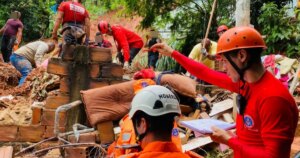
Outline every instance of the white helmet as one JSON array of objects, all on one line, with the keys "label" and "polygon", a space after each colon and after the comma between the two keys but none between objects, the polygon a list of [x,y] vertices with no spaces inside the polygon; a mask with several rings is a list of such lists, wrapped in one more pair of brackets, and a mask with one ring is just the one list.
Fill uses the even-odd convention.
[{"label": "white helmet", "polygon": [[179,106],[179,102],[174,93],[172,93],[168,88],[161,86],[157,85],[153,85],[145,88],[138,92],[133,99],[131,104],[131,108],[129,113],[129,117],[132,118],[137,111],[142,111],[151,116],[160,116],[165,114],[172,113],[181,114],[181,111]]}]

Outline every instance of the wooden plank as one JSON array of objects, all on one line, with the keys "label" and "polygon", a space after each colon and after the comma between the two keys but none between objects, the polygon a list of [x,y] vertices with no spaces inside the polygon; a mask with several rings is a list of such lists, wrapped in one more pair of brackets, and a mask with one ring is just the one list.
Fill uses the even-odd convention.
[{"label": "wooden plank", "polygon": [[63,61],[59,58],[51,58],[48,64],[47,68],[47,72],[52,74],[61,75],[68,75],[68,63],[70,62]]},{"label": "wooden plank", "polygon": [[222,116],[224,120],[225,121],[229,123],[234,123],[235,121],[233,119],[231,114],[229,113],[225,113],[223,114],[222,115]]},{"label": "wooden plank", "polygon": [[96,47],[92,48],[89,48],[90,53],[90,57],[92,62],[101,63],[107,62],[107,63],[112,61],[112,52],[110,48],[103,48]]},{"label": "wooden plank", "polygon": [[186,144],[182,145],[182,149],[183,153],[185,151],[189,151],[197,148],[200,147],[204,146],[213,142],[209,136],[204,136],[206,137],[198,137],[188,141]]},{"label": "wooden plank", "polygon": [[4,146],[0,148],[0,158],[12,158],[13,156],[13,147],[11,146]]},{"label": "wooden plank", "polygon": [[209,115],[211,117],[215,116],[216,115],[220,114],[232,108],[233,108],[233,100],[231,99],[226,99],[226,100],[213,104],[212,110],[211,111]]}]

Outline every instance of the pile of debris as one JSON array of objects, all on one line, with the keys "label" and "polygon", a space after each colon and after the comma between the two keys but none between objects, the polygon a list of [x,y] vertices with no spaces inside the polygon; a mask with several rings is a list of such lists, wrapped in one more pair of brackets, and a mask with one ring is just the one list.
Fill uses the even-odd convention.
[{"label": "pile of debris", "polygon": [[30,107],[31,103],[30,102],[27,98],[19,96],[15,96],[9,95],[10,96],[0,97],[0,124],[3,125],[26,125],[30,124],[32,113],[32,111]]},{"label": "pile of debris", "polygon": [[[57,75],[49,74],[44,70],[40,68],[36,68],[31,71],[31,72],[27,77],[23,85],[19,86],[15,86],[18,84],[18,77],[10,76],[10,78],[14,78],[15,79],[14,86],[7,82],[6,87],[6,88],[2,89],[1,89],[0,93],[2,96],[9,95],[18,96],[22,96],[27,97],[33,100],[43,101],[47,96],[47,91],[51,91],[51,90],[59,88],[59,78]],[[16,71],[15,74],[18,74],[19,72],[13,68],[12,70]],[[11,67],[10,65],[7,67]],[[11,88],[7,88],[9,86]]]},{"label": "pile of debris", "polygon": [[19,77],[20,79],[21,75],[12,65],[2,62],[0,62],[0,94],[1,96],[4,95],[5,92],[4,91],[8,90],[18,85]]},{"label": "pile of debris", "polygon": [[48,91],[59,88],[59,78],[57,75],[49,74],[42,69],[38,68],[34,69],[27,77],[25,83],[21,86],[17,86],[21,75],[12,65],[4,63],[0,63],[0,79],[1,79],[0,83],[1,87],[0,92],[1,97],[0,98],[0,125],[25,125],[30,124],[31,119],[32,115],[31,104],[35,101],[42,101],[46,99],[48,94]]}]

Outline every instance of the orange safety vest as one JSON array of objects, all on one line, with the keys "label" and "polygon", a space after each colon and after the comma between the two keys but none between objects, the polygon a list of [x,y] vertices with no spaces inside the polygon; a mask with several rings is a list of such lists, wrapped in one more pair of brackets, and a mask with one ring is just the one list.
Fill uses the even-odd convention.
[{"label": "orange safety vest", "polygon": [[155,81],[151,79],[138,79],[140,80],[135,80],[133,84],[134,90],[134,92],[135,94],[142,89],[150,85],[156,85]]},{"label": "orange safety vest", "polygon": [[[136,139],[136,135],[135,133],[133,124],[131,119],[130,119],[128,114],[121,119],[120,124],[121,131],[119,136],[117,140],[112,144],[109,147],[107,153],[107,155],[114,157],[118,157],[122,155],[125,155],[138,152],[137,148],[125,148],[129,146],[133,146],[137,145]],[[174,127],[172,131],[172,142],[175,144],[179,151],[182,151],[182,147],[181,140],[180,140],[178,127],[176,123],[174,123]]]}]

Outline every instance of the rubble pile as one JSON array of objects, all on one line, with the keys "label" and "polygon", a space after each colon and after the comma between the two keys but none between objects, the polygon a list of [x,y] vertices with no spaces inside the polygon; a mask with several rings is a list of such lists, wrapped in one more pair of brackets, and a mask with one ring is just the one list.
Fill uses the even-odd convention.
[{"label": "rubble pile", "polygon": [[[18,80],[16,80],[16,81],[15,87],[11,86],[10,87],[10,88],[3,89],[0,91],[0,95],[3,96],[7,95],[20,96],[28,97],[33,100],[42,101],[47,97],[47,91],[48,91],[59,88],[59,76],[51,74],[49,74],[42,69],[36,68],[37,69],[33,69],[31,73],[27,76],[26,80],[22,86],[16,86],[18,84]],[[19,72],[15,72],[16,75]],[[12,70],[16,71],[14,68]],[[9,83],[7,83],[8,87]]]},{"label": "rubble pile", "polygon": [[2,62],[0,62],[0,95],[3,95],[3,91],[10,89],[18,85],[19,77],[20,79],[21,75],[12,65]]},{"label": "rubble pile", "polygon": [[25,97],[20,96],[16,96],[14,97],[10,95],[11,96],[4,98],[5,97],[0,97],[2,98],[0,101],[0,124],[3,125],[25,125],[30,124],[31,117],[32,115],[32,111],[30,107],[31,104],[29,100]]}]

